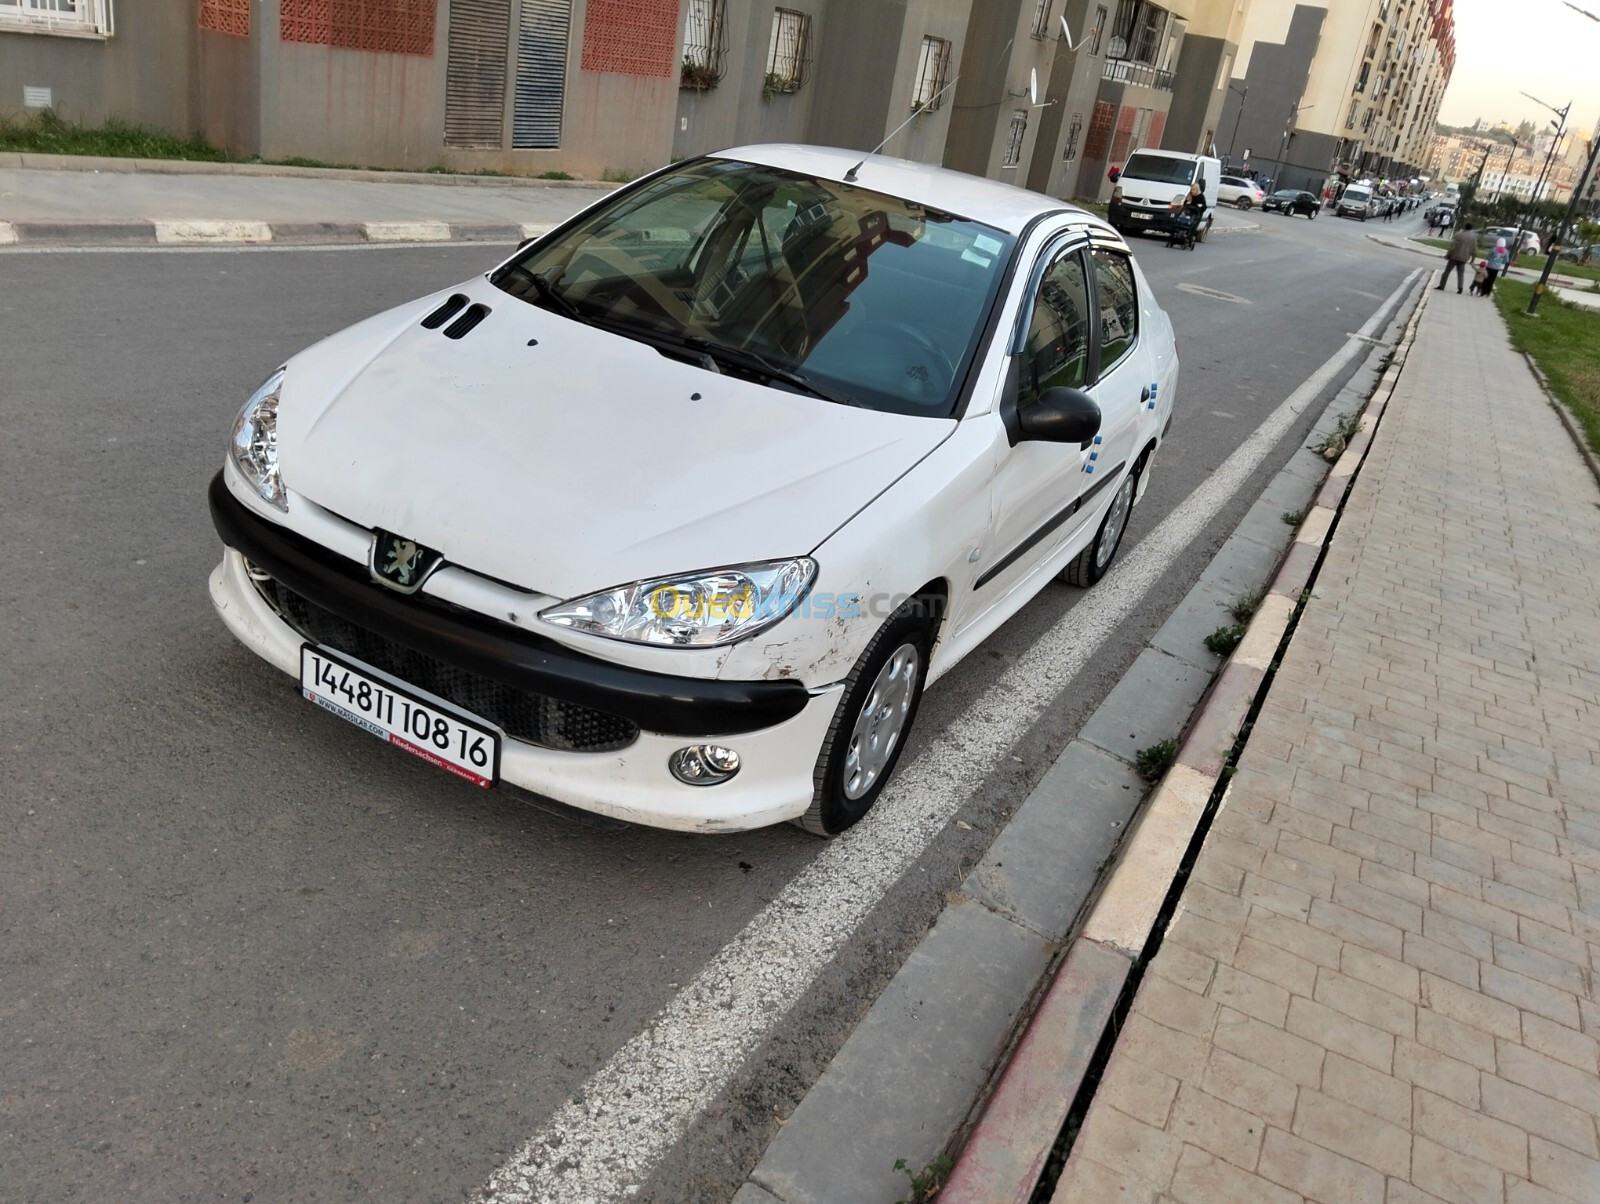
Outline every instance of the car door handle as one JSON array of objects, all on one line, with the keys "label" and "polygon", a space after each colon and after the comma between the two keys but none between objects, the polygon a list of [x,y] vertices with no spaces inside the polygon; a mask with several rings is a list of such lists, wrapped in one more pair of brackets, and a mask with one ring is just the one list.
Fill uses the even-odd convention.
[{"label": "car door handle", "polygon": [[1146,386],[1142,388],[1141,397],[1141,402],[1148,402],[1151,395],[1150,387]]}]

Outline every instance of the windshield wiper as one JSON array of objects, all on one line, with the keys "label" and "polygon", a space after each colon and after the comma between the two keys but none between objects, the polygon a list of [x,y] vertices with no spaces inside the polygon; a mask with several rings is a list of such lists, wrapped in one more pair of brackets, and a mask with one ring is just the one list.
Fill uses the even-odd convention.
[{"label": "windshield wiper", "polygon": [[765,375],[768,379],[781,381],[814,396],[839,404],[860,408],[862,404],[851,396],[822,387],[802,373],[778,366],[759,353],[710,341],[700,336],[688,336],[683,339],[684,346],[726,364]]},{"label": "windshield wiper", "polygon": [[553,283],[543,273],[533,273],[529,278],[540,298],[547,306],[576,321],[585,321],[575,303],[558,291]]}]

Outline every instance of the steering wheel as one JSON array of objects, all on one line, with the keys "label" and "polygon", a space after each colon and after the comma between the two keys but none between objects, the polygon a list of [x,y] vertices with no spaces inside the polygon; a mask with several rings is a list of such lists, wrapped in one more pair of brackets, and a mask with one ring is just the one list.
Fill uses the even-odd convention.
[{"label": "steering wheel", "polygon": [[884,341],[912,346],[926,358],[924,362],[905,362],[904,369],[912,393],[919,393],[927,399],[941,398],[947,393],[955,377],[955,365],[946,352],[929,335],[907,322],[884,318],[871,318],[861,323],[854,333],[855,338],[864,341]]}]

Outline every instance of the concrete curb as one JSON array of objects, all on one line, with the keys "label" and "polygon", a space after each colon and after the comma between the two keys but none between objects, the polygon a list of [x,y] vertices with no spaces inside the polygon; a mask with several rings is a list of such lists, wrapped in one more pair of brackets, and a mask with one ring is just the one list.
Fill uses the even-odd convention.
[{"label": "concrete curb", "polygon": [[1223,768],[1262,687],[1314,567],[1332,533],[1338,509],[1370,445],[1371,433],[1399,378],[1404,349],[1409,348],[1425,305],[1424,280],[1413,291],[1420,296],[1354,435],[1325,480],[1260,608],[1185,735],[1173,767],[1155,790],[1110,879],[1089,914],[978,1119],[939,1197],[941,1204],[1024,1204],[1031,1196],[1115,1010],[1115,1003],[1149,942],[1183,860],[1222,777]]},{"label": "concrete curb", "polygon": [[[1036,1179],[1061,1127],[1047,1117],[1085,1072],[1135,960],[1114,941],[1074,942],[1102,878],[1149,799],[1133,764],[1141,747],[1191,728],[1184,747],[1188,770],[1173,776],[1159,805],[1178,854],[1210,791],[1195,766],[1220,774],[1238,730],[1216,722],[1217,709],[1192,722],[1208,691],[1247,710],[1276,648],[1263,634],[1250,637],[1228,665],[1204,646],[1204,636],[1230,621],[1226,609],[1242,592],[1279,580],[1286,594],[1266,600],[1262,610],[1290,613],[1317,557],[1300,555],[1284,513],[1310,511],[1331,470],[1323,458],[1302,447],[1292,455],[1162,627],[1007,821],[861,1021],[769,1143],[735,1199],[741,1204],[882,1204],[905,1197],[907,1183],[897,1158],[914,1172],[932,1162],[967,1126],[1004,1067],[1013,1086],[1010,1118],[991,1127],[1005,1139],[987,1145],[997,1162],[1031,1157]],[[1313,426],[1314,435],[1332,434],[1341,413],[1361,409],[1380,381],[1378,365],[1403,322],[1406,291],[1387,313],[1383,345],[1371,349]],[[1137,928],[1137,898],[1131,908],[1099,915],[1106,930]],[[1078,1033],[1078,1040],[1061,1041],[1063,1026]],[[1027,1052],[1014,1057],[1010,1047],[1020,1039]],[[1002,1172],[985,1169],[984,1183]],[[1314,518],[1302,530],[1321,531]]]},{"label": "concrete curb", "polygon": [[476,242],[513,243],[550,232],[556,223],[514,223],[407,221],[337,222],[267,222],[231,219],[196,219],[164,220],[142,219],[77,222],[0,222],[0,245],[23,247],[163,247],[301,245],[344,245],[368,243]]},{"label": "concrete curb", "polygon": [[327,168],[268,164],[64,155],[9,151],[0,153],[0,168],[134,174],[253,176],[273,176],[346,181],[484,187],[614,189],[622,186],[617,182],[586,180],[550,180],[519,176],[489,176],[440,172],[393,171],[352,168]]}]

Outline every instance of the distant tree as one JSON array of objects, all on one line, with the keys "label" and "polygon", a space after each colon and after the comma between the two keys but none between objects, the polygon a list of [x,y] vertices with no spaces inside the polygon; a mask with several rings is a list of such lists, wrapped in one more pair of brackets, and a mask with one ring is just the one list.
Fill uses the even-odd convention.
[{"label": "distant tree", "polygon": [[1585,220],[1578,223],[1576,233],[1582,247],[1580,258],[1580,263],[1587,263],[1594,245],[1600,238],[1600,222]]},{"label": "distant tree", "polygon": [[1526,142],[1534,133],[1536,128],[1533,122],[1525,119],[1520,122],[1516,128],[1515,135],[1519,142]]}]

